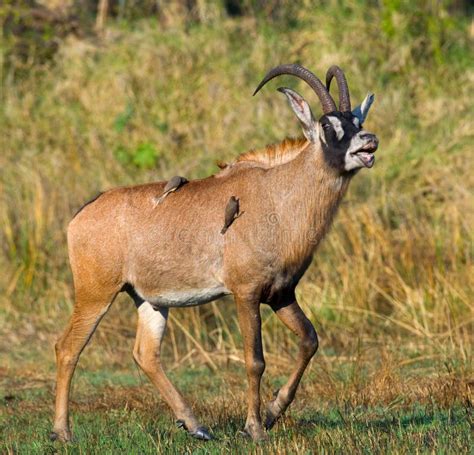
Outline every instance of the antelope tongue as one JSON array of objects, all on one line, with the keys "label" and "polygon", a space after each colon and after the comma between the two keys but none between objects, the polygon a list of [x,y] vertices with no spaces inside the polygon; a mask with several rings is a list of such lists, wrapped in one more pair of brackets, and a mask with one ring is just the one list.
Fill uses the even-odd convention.
[{"label": "antelope tongue", "polygon": [[375,157],[373,153],[367,152],[365,151],[361,151],[357,153],[357,155],[364,165],[365,167],[370,168],[372,167],[375,161]]}]

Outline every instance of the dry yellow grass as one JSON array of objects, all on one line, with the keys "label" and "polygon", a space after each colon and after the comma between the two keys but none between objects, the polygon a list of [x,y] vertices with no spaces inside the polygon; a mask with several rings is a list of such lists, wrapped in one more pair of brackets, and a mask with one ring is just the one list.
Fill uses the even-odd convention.
[{"label": "dry yellow grass", "polygon": [[[428,12],[446,35],[442,50],[416,36],[407,39],[411,15],[399,13],[400,33],[391,34],[380,11],[352,5],[342,17],[331,2],[325,8],[300,10],[297,25],[278,28],[255,18],[215,19],[207,24],[159,29],[154,21],[143,21],[129,27],[111,27],[102,41],[72,39],[63,43],[54,63],[35,69],[18,81],[4,76],[0,108],[1,174],[0,328],[7,369],[32,367],[40,361],[52,366],[52,345],[68,319],[73,303],[65,240],[66,226],[75,210],[98,191],[120,185],[163,179],[176,174],[197,178],[216,171],[215,160],[230,160],[238,154],[300,132],[282,97],[269,88],[254,99],[250,95],[266,69],[278,63],[300,61],[320,75],[334,62],[346,69],[354,101],[361,100],[368,89],[378,94],[367,127],[378,134],[381,144],[375,169],[360,174],[354,181],[333,228],[298,290],[299,299],[322,335],[321,354],[343,359],[354,355],[354,345],[377,347],[375,356],[381,360],[382,346],[405,362],[425,358],[438,365],[449,359],[462,371],[471,371],[473,322],[473,186],[472,151],[473,145],[472,86],[474,74],[465,57],[469,39],[467,23],[452,17],[456,27],[443,24],[443,13]],[[172,312],[167,353],[173,366],[241,362],[240,337],[231,300],[201,307]],[[84,365],[120,364],[130,353],[135,321],[134,306],[122,296],[100,327],[94,344],[100,348],[86,351]],[[294,351],[295,339],[264,309],[264,339],[269,362],[286,362]]]},{"label": "dry yellow grass", "polygon": [[[376,3],[327,1],[265,2],[267,9],[279,4],[284,12],[227,19],[215,0],[199,0],[194,23],[180,9],[181,2],[166,2],[167,9],[159,25],[154,19],[120,23],[111,19],[102,38],[66,39],[52,62],[41,65],[23,61],[18,75],[5,68],[0,78],[0,453],[82,452],[199,453],[324,453],[470,453],[472,445],[474,300],[473,239],[474,175],[471,156],[474,144],[472,30],[467,19],[453,13],[449,2],[402,2],[387,0]],[[373,90],[377,97],[366,126],[381,139],[376,166],[369,172],[362,171],[353,182],[334,225],[298,289],[298,298],[320,334],[320,350],[309,368],[294,404],[270,435],[269,443],[257,447],[234,436],[243,425],[246,390],[240,335],[231,299],[172,312],[165,347],[165,365],[200,417],[220,439],[204,447],[173,428],[171,413],[133,364],[131,353],[135,331],[135,308],[129,298],[120,295],[81,358],[73,387],[73,424],[79,443],[64,448],[48,443],[55,370],[53,346],[72,312],[73,294],[66,249],[65,229],[75,210],[102,189],[162,179],[179,174],[195,179],[217,171],[216,160],[229,161],[244,151],[299,134],[299,128],[284,99],[270,85],[255,98],[250,95],[265,72],[274,64],[299,61],[321,76],[335,62],[346,70],[354,103]],[[267,367],[262,388],[265,400],[287,379],[297,342],[266,307],[261,309]],[[320,107],[303,83],[296,88],[310,99],[316,114]],[[10,58],[0,40],[0,65]],[[296,80],[280,81],[295,88]]]}]

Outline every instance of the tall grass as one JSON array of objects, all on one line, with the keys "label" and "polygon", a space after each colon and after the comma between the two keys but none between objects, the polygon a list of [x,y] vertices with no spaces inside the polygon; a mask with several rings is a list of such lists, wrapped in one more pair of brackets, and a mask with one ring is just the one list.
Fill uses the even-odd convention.
[{"label": "tall grass", "polygon": [[[363,2],[303,2],[291,15],[276,22],[246,16],[230,19],[221,13],[208,22],[159,25],[153,20],[111,23],[102,40],[68,38],[50,64],[33,67],[19,79],[4,74],[0,110],[0,218],[1,222],[0,281],[0,333],[8,348],[8,363],[52,361],[52,344],[69,317],[73,301],[65,238],[66,225],[77,208],[99,191],[117,186],[164,179],[179,173],[193,179],[216,172],[215,161],[230,159],[241,152],[300,133],[284,99],[270,86],[255,98],[250,95],[266,70],[279,63],[299,61],[322,77],[329,66],[337,62],[347,73],[354,103],[361,100],[370,89],[378,96],[366,126],[380,138],[377,164],[370,172],[362,171],[354,180],[334,226],[298,289],[299,299],[322,335],[322,353],[352,356],[357,346],[383,346],[400,359],[425,356],[471,366],[473,315],[473,177],[472,158],[474,124],[472,106],[473,69],[469,62],[470,38],[468,19],[451,14],[444,3],[386,1],[368,6]],[[204,363],[213,368],[225,361],[241,361],[239,333],[232,303],[229,299],[201,307],[172,312],[167,355],[176,363]],[[97,332],[98,354],[88,353],[86,362],[96,366],[104,362],[104,353],[113,364],[129,354],[134,330],[134,305],[121,296]],[[296,342],[265,308],[263,313],[264,341],[270,359],[276,362],[291,355]],[[319,112],[317,101],[305,87],[298,85]]]}]

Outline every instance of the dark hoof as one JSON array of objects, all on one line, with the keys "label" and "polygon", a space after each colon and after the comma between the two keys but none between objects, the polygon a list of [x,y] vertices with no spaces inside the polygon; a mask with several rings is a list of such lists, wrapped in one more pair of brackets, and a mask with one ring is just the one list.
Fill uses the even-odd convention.
[{"label": "dark hoof", "polygon": [[270,413],[268,413],[266,417],[264,426],[267,431],[273,428],[278,419],[278,416],[276,416]]},{"label": "dark hoof", "polygon": [[277,410],[271,408],[275,408],[276,400],[278,396],[280,389],[276,389],[273,393],[273,399],[267,406],[266,413],[266,417],[264,425],[265,430],[270,430],[275,424],[281,415],[282,414],[282,410]]},{"label": "dark hoof", "polygon": [[266,430],[270,430],[284,413],[287,407],[288,406],[282,407],[277,404],[277,396],[275,399],[268,403],[266,410],[266,415],[265,422],[264,426]]},{"label": "dark hoof", "polygon": [[214,439],[213,437],[208,431],[205,427],[199,427],[194,431],[189,433],[191,436],[197,439],[207,441]]},{"label": "dark hoof", "polygon": [[177,428],[181,429],[182,428],[186,430],[187,430],[184,420],[176,420],[176,424]]},{"label": "dark hoof", "polygon": [[72,440],[72,436],[70,432],[71,431],[62,431],[56,432],[58,431],[52,431],[49,436],[50,440],[53,441],[58,441],[66,443],[67,442],[71,442]]},{"label": "dark hoof", "polygon": [[59,437],[57,433],[55,432],[51,432],[49,436],[49,437],[51,441],[55,441],[59,439]]},{"label": "dark hoof", "polygon": [[201,426],[196,428],[197,429],[193,431],[189,431],[185,424],[186,423],[182,420],[177,420],[176,423],[177,427],[185,430],[193,437],[200,440],[208,441],[214,439],[212,435],[209,432],[207,428]]}]

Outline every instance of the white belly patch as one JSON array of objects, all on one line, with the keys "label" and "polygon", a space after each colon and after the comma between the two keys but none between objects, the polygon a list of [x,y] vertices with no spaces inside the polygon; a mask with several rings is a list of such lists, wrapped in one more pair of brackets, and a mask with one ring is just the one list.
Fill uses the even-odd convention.
[{"label": "white belly patch", "polygon": [[223,286],[217,286],[217,287],[198,289],[191,289],[180,291],[170,291],[154,296],[147,296],[141,295],[146,301],[150,302],[151,305],[161,307],[184,307],[200,305],[217,299],[231,293],[228,289]]}]

